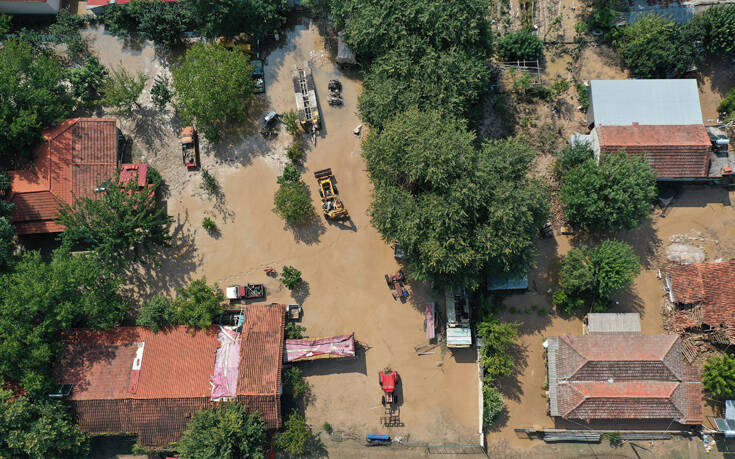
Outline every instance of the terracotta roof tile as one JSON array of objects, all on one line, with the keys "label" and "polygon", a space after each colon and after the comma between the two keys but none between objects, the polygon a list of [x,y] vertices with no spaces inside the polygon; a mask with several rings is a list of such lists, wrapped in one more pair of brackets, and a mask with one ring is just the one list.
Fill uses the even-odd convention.
[{"label": "terracotta roof tile", "polygon": [[657,125],[601,126],[596,127],[598,133],[601,152],[605,154],[611,154],[623,149],[630,156],[645,154],[652,167],[659,177],[707,177],[709,168],[709,155],[711,148],[711,142],[704,126],[700,125],[673,125],[669,126]]},{"label": "terracotta roof tile", "polygon": [[15,227],[19,234],[51,232],[60,232],[64,228],[52,221],[57,217],[57,208],[48,206],[48,199],[42,202],[31,198],[23,198],[28,193],[46,193],[54,195],[58,201],[73,204],[73,196],[89,196],[102,181],[110,178],[114,175],[117,162],[117,132],[115,119],[97,118],[75,118],[64,121],[54,128],[43,131],[44,143],[36,150],[34,163],[27,169],[10,171],[9,175],[14,180],[10,200],[23,209],[15,212],[14,221],[27,223]]},{"label": "terracotta roof tile", "polygon": [[239,370],[238,395],[249,395],[253,394],[266,395],[276,395],[280,393],[281,372],[284,341],[285,306],[276,304],[270,305],[258,305],[246,305],[241,342],[241,362]]}]

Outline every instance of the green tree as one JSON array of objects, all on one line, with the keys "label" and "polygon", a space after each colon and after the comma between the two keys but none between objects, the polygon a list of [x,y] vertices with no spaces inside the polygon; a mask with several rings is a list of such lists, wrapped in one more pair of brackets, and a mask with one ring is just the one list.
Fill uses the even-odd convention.
[{"label": "green tree", "polygon": [[223,313],[223,303],[225,300],[225,296],[216,284],[212,287],[206,284],[206,278],[202,278],[191,282],[188,287],[178,290],[178,295],[173,301],[171,305],[171,314],[175,323],[197,327],[204,329],[208,327],[212,324],[214,318]]},{"label": "green tree", "polygon": [[185,124],[193,125],[204,134],[209,141],[215,143],[220,140],[220,132],[230,123],[242,122],[248,103],[253,99],[254,85],[251,75],[253,68],[247,55],[237,50],[231,52],[222,46],[214,44],[205,44],[200,42],[189,48],[177,66],[173,68],[173,84],[176,96],[174,104]]},{"label": "green tree", "polygon": [[6,268],[12,261],[14,252],[15,232],[14,226],[12,224],[6,217],[0,217],[0,269]]},{"label": "green tree", "polygon": [[265,423],[257,412],[248,412],[247,407],[242,403],[237,401],[223,402],[211,408],[196,412],[177,445],[177,449],[182,458],[210,459],[259,459],[265,457],[267,445],[267,436],[265,430]]},{"label": "green tree", "polygon": [[619,291],[631,285],[640,270],[639,259],[635,254],[633,248],[625,242],[613,240],[605,240],[598,246],[593,247],[583,246],[571,249],[563,260],[560,274],[562,287],[567,296],[587,296],[594,300],[607,300]]},{"label": "green tree", "polygon": [[286,12],[286,0],[187,0],[186,5],[191,11],[192,16],[197,19],[199,28],[206,36],[211,38],[219,36],[233,37],[241,33],[251,35],[254,40],[262,40],[270,34],[279,30],[281,26],[281,19]]},{"label": "green tree", "polygon": [[657,194],[655,174],[643,155],[628,157],[624,152],[603,156],[598,166],[594,160],[588,160],[568,171],[563,177],[559,197],[567,219],[576,227],[601,232],[635,228],[651,213],[651,203]]},{"label": "green tree", "polygon": [[100,92],[109,74],[106,68],[102,65],[96,57],[90,56],[86,61],[84,65],[70,69],[68,73],[68,78],[71,85],[72,94],[82,107],[90,107],[95,105],[100,98]]},{"label": "green tree", "polygon": [[303,456],[309,451],[312,444],[318,442],[318,438],[314,434],[311,429],[306,423],[305,419],[294,409],[284,423],[284,431],[275,435],[275,445],[278,450],[282,451],[293,457],[299,457]]},{"label": "green tree", "polygon": [[[156,196],[156,192],[161,183],[149,183],[148,188],[139,188],[136,180],[123,185],[118,184],[118,179],[113,179],[106,184],[106,190],[94,196],[77,198],[72,206],[65,204],[60,207],[58,221],[66,227],[60,237],[65,246],[70,248],[83,243],[97,252],[105,263],[116,269],[124,269],[127,263],[144,261],[151,258],[152,253],[157,249],[169,247],[171,239],[169,228],[172,218],[167,215],[165,207]],[[155,174],[149,173],[149,178]]]},{"label": "green tree", "polygon": [[128,13],[135,22],[134,31],[143,38],[153,41],[165,51],[169,51],[174,46],[180,44],[185,33],[194,28],[195,20],[185,2],[167,2],[140,0],[133,0],[127,5]]},{"label": "green tree", "polygon": [[78,62],[84,60],[89,57],[88,43],[82,36],[80,32],[88,23],[86,15],[77,15],[69,9],[64,8],[57,15],[54,23],[49,26],[48,31],[47,39],[53,42],[66,45],[69,57],[74,62]]},{"label": "green tree", "polygon": [[503,322],[493,318],[489,317],[477,324],[477,336],[485,341],[481,350],[480,363],[485,372],[485,382],[493,382],[504,377],[510,376],[512,373],[514,362],[513,358],[507,352],[514,346],[517,340],[519,323]]},{"label": "green tree", "polygon": [[156,332],[167,327],[172,324],[173,319],[172,314],[172,301],[167,297],[163,295],[156,295],[150,300],[144,303],[138,314],[136,324],[139,326],[147,327]]},{"label": "green tree", "polygon": [[12,15],[0,14],[0,37],[4,37],[5,35],[10,33],[12,29]]},{"label": "green tree", "polygon": [[727,93],[718,106],[717,111],[722,115],[726,122],[728,122],[735,119],[735,87]]},{"label": "green tree", "polygon": [[118,294],[120,280],[109,272],[94,254],[71,255],[64,251],[56,251],[49,263],[42,261],[39,252],[26,252],[21,255],[9,273],[0,276],[0,380],[17,382],[31,394],[47,393],[51,384],[50,375],[54,360],[59,350],[60,331],[77,327],[107,328],[118,324],[128,312],[130,306]]},{"label": "green tree", "polygon": [[299,122],[297,113],[293,110],[289,110],[283,114],[282,119],[287,131],[290,135],[295,136],[299,133],[300,128],[299,127]]},{"label": "green tree", "polygon": [[665,78],[676,77],[688,71],[696,63],[698,46],[688,37],[683,34],[685,30],[673,22],[662,16],[651,14],[639,18],[631,25],[620,28],[614,43],[618,46],[619,53],[623,61],[633,74],[642,78]]},{"label": "green tree", "polygon": [[74,424],[71,414],[62,402],[42,399],[37,401],[24,397],[14,398],[9,391],[0,389],[0,453],[5,457],[24,458],[22,457],[35,458],[48,457],[73,459],[87,457],[89,453],[89,437]]},{"label": "green tree", "polygon": [[16,167],[31,159],[35,147],[41,140],[41,129],[66,117],[74,104],[63,83],[64,72],[56,57],[49,51],[35,49],[23,40],[16,38],[11,38],[4,41],[4,45],[0,51],[0,123],[0,165],[9,168]]},{"label": "green tree", "polygon": [[292,182],[292,183],[299,182],[301,177],[301,172],[296,165],[290,163],[285,165],[283,173],[277,180],[279,184],[287,183]]},{"label": "green tree", "polygon": [[292,290],[302,283],[301,272],[297,269],[292,266],[284,266],[281,275],[281,280],[284,285],[290,290]]},{"label": "green tree", "polygon": [[134,75],[121,66],[119,69],[110,71],[110,78],[107,79],[102,89],[103,96],[102,103],[107,106],[112,107],[117,115],[128,116],[132,115],[134,108],[140,108],[141,106],[137,101],[144,88],[147,81],[147,77],[144,73],[140,72],[136,75]]},{"label": "green tree", "polygon": [[497,47],[497,52],[500,59],[504,61],[527,60],[534,61],[540,58],[543,54],[543,42],[539,39],[537,35],[527,30],[520,30],[522,31],[509,32],[504,35],[498,40]]},{"label": "green tree", "polygon": [[123,4],[115,3],[107,6],[100,17],[105,26],[107,31],[113,35],[117,36],[126,37],[137,34],[138,21],[131,13],[127,5]]},{"label": "green tree", "polygon": [[286,221],[289,225],[299,225],[307,222],[314,218],[315,214],[308,189],[306,184],[300,180],[295,182],[283,181],[276,192],[274,198],[274,212]]},{"label": "green tree", "polygon": [[301,139],[297,139],[292,142],[287,148],[286,155],[292,162],[297,163],[303,158],[304,154],[304,143]]},{"label": "green tree", "polygon": [[732,398],[735,394],[735,357],[729,354],[723,354],[725,355],[709,357],[706,362],[702,373],[702,379],[705,389],[717,398],[724,399]]},{"label": "green tree", "polygon": [[370,213],[373,224],[387,241],[399,244],[408,255],[406,263],[409,275],[418,279],[432,279],[441,285],[474,286],[490,266],[501,272],[513,272],[524,269],[532,264],[535,252],[534,245],[538,231],[548,214],[546,189],[540,182],[529,177],[527,173],[533,154],[527,145],[512,139],[485,143],[480,151],[474,147],[475,135],[467,130],[463,122],[434,111],[423,111],[413,108],[389,121],[383,131],[371,131],[364,142],[363,153],[374,189]]},{"label": "green tree", "polygon": [[556,172],[558,176],[562,177],[573,168],[593,159],[594,154],[589,144],[585,143],[576,143],[568,145],[560,151],[555,166]]},{"label": "green tree", "polygon": [[504,402],[503,397],[499,390],[494,386],[492,382],[483,384],[482,392],[483,396],[483,427],[488,428],[496,421],[498,416],[504,407]]},{"label": "green tree", "polygon": [[693,35],[697,38],[700,45],[704,47],[708,53],[718,58],[726,54],[731,54],[735,49],[735,8],[730,4],[718,4],[706,9],[702,14],[695,15],[690,22],[683,27],[693,29]]},{"label": "green tree", "polygon": [[166,106],[171,100],[173,96],[173,93],[170,87],[170,82],[167,76],[159,75],[154,78],[154,83],[151,89],[151,98],[155,106],[160,110],[164,110]]}]

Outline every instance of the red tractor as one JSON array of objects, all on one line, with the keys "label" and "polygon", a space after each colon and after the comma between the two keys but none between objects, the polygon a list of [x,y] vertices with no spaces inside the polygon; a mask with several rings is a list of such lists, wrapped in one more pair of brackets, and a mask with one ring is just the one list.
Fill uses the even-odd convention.
[{"label": "red tractor", "polygon": [[400,297],[402,300],[408,297],[408,291],[404,287],[406,279],[405,275],[401,269],[395,273],[391,275],[385,273],[385,279],[387,284],[389,288],[395,291],[391,293],[395,301]]},{"label": "red tractor", "polygon": [[395,394],[395,388],[399,381],[399,376],[397,372],[387,368],[379,373],[379,383],[385,394],[381,397],[381,403],[384,405],[390,405],[398,402],[397,394]]}]

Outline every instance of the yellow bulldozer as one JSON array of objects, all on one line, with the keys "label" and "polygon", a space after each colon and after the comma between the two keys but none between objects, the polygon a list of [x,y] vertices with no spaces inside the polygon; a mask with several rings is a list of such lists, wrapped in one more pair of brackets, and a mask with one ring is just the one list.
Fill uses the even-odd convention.
[{"label": "yellow bulldozer", "polygon": [[314,173],[319,185],[319,191],[322,202],[322,209],[326,218],[332,220],[348,219],[349,215],[342,202],[337,195],[337,190],[334,184],[334,177],[332,173],[331,168],[327,168]]}]

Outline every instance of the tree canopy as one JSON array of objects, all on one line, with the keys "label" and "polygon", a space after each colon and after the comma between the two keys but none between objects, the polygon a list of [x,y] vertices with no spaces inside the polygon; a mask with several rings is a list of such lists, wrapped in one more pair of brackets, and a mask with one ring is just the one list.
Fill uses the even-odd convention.
[{"label": "tree canopy", "polygon": [[172,70],[175,95],[174,107],[178,110],[184,123],[193,125],[204,134],[209,141],[215,143],[220,139],[222,130],[230,123],[242,122],[248,103],[252,100],[254,93],[254,83],[251,75],[253,68],[247,55],[236,49],[231,51],[222,46],[210,43],[206,44],[199,42],[188,49],[185,55]]},{"label": "tree canopy", "polygon": [[519,323],[502,322],[491,317],[487,317],[478,323],[477,328],[477,336],[484,340],[484,345],[481,351],[480,364],[485,372],[485,383],[494,382],[501,378],[511,376],[514,363],[514,359],[508,354],[508,350],[516,343],[518,336],[518,331]]},{"label": "tree canopy", "polygon": [[543,42],[539,39],[537,35],[527,30],[520,30],[522,31],[509,32],[504,35],[498,40],[497,47],[498,56],[504,61],[525,60],[535,60],[540,58],[543,53]]},{"label": "tree canopy", "polygon": [[431,279],[445,285],[473,286],[490,265],[499,272],[511,272],[528,268],[532,264],[536,234],[548,213],[546,189],[540,182],[527,176],[528,167],[533,155],[528,146],[514,139],[488,142],[480,150],[474,147],[474,135],[467,130],[463,122],[436,111],[424,111],[412,108],[387,122],[383,131],[371,131],[364,142],[363,153],[374,189],[370,213],[373,224],[387,241],[399,243],[408,255],[406,263],[409,275],[419,279]]},{"label": "tree canopy", "polygon": [[566,172],[563,177],[559,197],[567,219],[573,226],[591,231],[615,231],[623,229],[631,229],[637,226],[650,214],[651,204],[657,193],[654,173],[644,156],[640,155],[628,157],[624,152],[603,156],[598,166],[594,159],[590,159]]},{"label": "tree canopy", "polygon": [[286,12],[286,0],[187,0],[186,5],[190,10],[193,17],[197,19],[198,26],[204,35],[211,38],[219,36],[232,37],[242,33],[249,34],[256,40],[263,40],[267,35],[281,29],[281,18]]},{"label": "tree canopy", "polygon": [[260,459],[265,456],[267,441],[264,422],[257,412],[248,412],[247,406],[236,400],[219,404],[211,408],[196,412],[176,447],[182,458],[210,459]]},{"label": "tree canopy", "polygon": [[718,398],[730,398],[735,396],[735,357],[729,354],[710,357],[705,364],[702,374],[702,379],[705,389]]},{"label": "tree canopy", "polygon": [[204,329],[211,325],[215,317],[222,314],[225,297],[217,285],[209,286],[204,278],[192,281],[186,288],[178,289],[178,296],[172,299],[162,295],[157,295],[143,305],[137,319],[137,325],[151,328],[155,332],[173,325],[186,325]]},{"label": "tree canopy", "polygon": [[302,415],[294,409],[289,415],[284,423],[284,431],[279,433],[275,437],[275,447],[293,457],[298,457],[311,456],[310,452],[319,448],[320,444],[318,437],[314,434]]},{"label": "tree canopy", "polygon": [[706,9],[700,14],[694,16],[689,23],[683,26],[693,30],[691,31],[699,37],[700,46],[704,47],[708,53],[719,58],[726,54],[731,54],[735,49],[735,7],[731,4],[716,4]]},{"label": "tree canopy", "polygon": [[52,53],[34,48],[23,40],[16,38],[11,38],[4,41],[4,45],[0,51],[0,114],[0,166],[7,168],[15,167],[32,159],[32,153],[41,140],[41,129],[66,117],[74,104],[63,83],[64,73],[62,67]]}]

